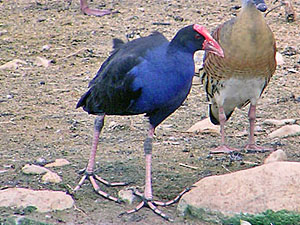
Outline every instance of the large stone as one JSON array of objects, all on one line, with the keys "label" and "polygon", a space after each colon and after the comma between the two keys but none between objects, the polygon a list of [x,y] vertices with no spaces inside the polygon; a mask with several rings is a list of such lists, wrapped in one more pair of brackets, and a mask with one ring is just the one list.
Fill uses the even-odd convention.
[{"label": "large stone", "polygon": [[29,206],[35,206],[39,212],[48,212],[58,210],[62,210],[70,208],[73,206],[74,202],[71,196],[61,191],[39,190],[35,190],[23,188],[8,188],[10,189],[0,190],[0,207],[6,207],[21,208],[21,207],[25,208]]},{"label": "large stone", "polygon": [[263,212],[269,209],[276,211],[285,209],[300,212],[300,199],[299,195],[300,185],[300,163],[296,162],[272,162],[274,163],[265,164],[261,166],[224,175],[207,177],[197,182],[192,190],[183,196],[180,201],[178,207],[180,214],[185,214],[190,213],[206,221],[219,219],[224,216],[230,216],[241,213],[248,213],[255,214]]}]

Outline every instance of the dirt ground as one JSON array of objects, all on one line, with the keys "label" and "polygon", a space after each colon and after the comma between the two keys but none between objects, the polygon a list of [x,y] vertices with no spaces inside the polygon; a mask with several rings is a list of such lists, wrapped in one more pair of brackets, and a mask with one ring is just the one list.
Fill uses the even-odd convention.
[{"label": "dirt ground", "polygon": [[[188,0],[142,1],[128,1],[114,0],[89,2],[91,7],[103,7],[120,12],[100,18],[82,15],[79,8],[79,0],[74,0],[69,7],[66,1],[28,0],[9,1],[3,0],[0,4],[0,65],[15,59],[26,61],[16,69],[0,70],[0,166],[1,173],[0,189],[11,187],[21,187],[67,191],[71,187],[75,187],[81,177],[77,172],[86,166],[90,150],[94,117],[75,107],[79,98],[87,89],[87,85],[111,50],[112,38],[130,39],[148,35],[155,30],[163,32],[170,40],[180,28],[193,23],[203,24],[210,30],[235,15],[239,10],[240,1],[211,0],[205,1]],[[167,201],[175,197],[179,192],[205,176],[228,173],[261,164],[269,153],[241,153],[237,160],[227,155],[210,155],[209,150],[219,144],[219,136],[210,134],[197,134],[184,132],[192,125],[207,116],[207,105],[204,91],[200,83],[195,83],[189,96],[183,105],[157,128],[153,154],[153,186],[155,199]],[[267,134],[278,128],[261,123],[266,119],[279,119],[294,118],[300,124],[300,102],[296,100],[300,95],[300,43],[299,22],[289,23],[285,21],[283,9],[276,9],[265,17],[276,36],[278,51],[284,56],[285,64],[279,67],[262,97],[257,110],[257,124],[263,129],[257,135],[257,142],[263,145],[273,145],[285,150],[290,161],[300,161],[300,144],[299,137],[278,138],[268,138]],[[97,173],[111,181],[130,181],[132,186],[138,187],[143,191],[144,179],[144,164],[143,143],[148,127],[147,120],[142,115],[130,117],[111,116],[106,118],[106,125],[101,136],[100,150],[97,156]],[[132,208],[136,205],[123,204],[119,205],[104,199],[94,192],[87,181],[74,197],[76,207],[69,210],[44,214],[33,212],[28,217],[43,222],[55,224],[169,224],[149,210],[145,208],[137,213],[119,218],[119,213]],[[20,169],[26,164],[43,159],[49,162],[58,158],[65,158],[72,164],[54,170],[63,178],[62,184],[42,184],[40,176],[25,176]],[[238,133],[248,128],[247,108],[235,111],[226,128],[230,145],[241,149],[246,144],[247,136],[238,137]],[[196,220],[177,216],[176,205],[161,209],[173,218],[176,224],[203,224]],[[41,66],[35,62],[38,56],[52,61],[48,67]],[[13,210],[0,209],[1,218],[17,213]],[[102,188],[115,196],[121,188]],[[294,1],[296,11],[300,16],[300,2]],[[195,170],[183,167],[181,163],[199,168]],[[271,1],[267,1],[270,8],[274,7]]]}]

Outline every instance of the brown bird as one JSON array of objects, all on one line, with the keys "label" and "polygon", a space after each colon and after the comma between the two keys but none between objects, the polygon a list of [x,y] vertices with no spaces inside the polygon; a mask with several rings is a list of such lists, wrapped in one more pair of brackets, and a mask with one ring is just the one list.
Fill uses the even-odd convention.
[{"label": "brown bird", "polygon": [[207,52],[204,58],[204,63],[201,77],[207,96],[209,103],[209,113],[210,119],[213,124],[220,124],[221,132],[221,145],[210,152],[215,153],[227,153],[238,150],[231,148],[225,144],[224,124],[230,117],[236,107],[241,108],[250,103],[249,113],[248,114],[250,125],[249,143],[244,148],[248,150],[263,151],[272,150],[274,149],[257,146],[254,139],[254,131],[256,116],[256,106],[259,99],[275,71],[276,67],[276,62],[275,58],[276,50],[276,45],[273,33],[267,24],[261,12],[266,11],[267,7],[263,0],[242,0],[242,6],[241,10],[237,16],[221,25],[214,31],[212,36],[219,42],[224,51],[224,58]]}]

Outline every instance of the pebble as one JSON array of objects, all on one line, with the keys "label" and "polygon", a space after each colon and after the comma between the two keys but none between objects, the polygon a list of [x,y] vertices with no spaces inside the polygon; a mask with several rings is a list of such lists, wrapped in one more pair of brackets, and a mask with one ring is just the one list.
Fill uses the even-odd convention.
[{"label": "pebble", "polygon": [[280,126],[288,124],[293,124],[297,121],[294,119],[284,119],[280,120],[272,119],[265,119],[267,120],[263,121],[263,124],[269,125],[273,125]]},{"label": "pebble", "polygon": [[130,204],[132,204],[136,197],[133,193],[133,191],[131,189],[127,188],[126,189],[120,190],[118,193],[118,197],[122,200]]},{"label": "pebble", "polygon": [[191,132],[208,133],[213,133],[220,134],[220,127],[219,125],[215,125],[211,123],[209,118],[207,118],[205,119],[200,121],[195,124],[187,130],[187,132]]},{"label": "pebble", "polygon": [[36,56],[35,64],[38,66],[42,66],[46,68],[50,66],[51,62],[51,60],[48,60],[44,58],[38,56],[37,58]]},{"label": "pebble", "polygon": [[46,45],[42,46],[42,48],[43,51],[47,51],[51,48],[50,47],[49,45]]},{"label": "pebble", "polygon": [[285,161],[287,160],[287,156],[285,152],[283,150],[279,149],[280,150],[277,150],[273,152],[264,160],[264,164],[270,163],[274,162]]},{"label": "pebble", "polygon": [[279,137],[284,137],[300,135],[300,126],[296,124],[292,124],[294,125],[286,125],[274,131],[268,135],[270,138]]},{"label": "pebble", "polygon": [[60,183],[62,181],[61,177],[57,174],[53,172],[49,171],[44,175],[43,175],[42,179],[43,183]]},{"label": "pebble", "polygon": [[39,174],[43,174],[49,172],[49,170],[43,167],[37,165],[27,164],[22,168],[22,172],[25,174],[34,175]]},{"label": "pebble", "polygon": [[45,167],[49,168],[50,167],[59,167],[67,165],[71,164],[70,163],[68,160],[61,158],[62,159],[57,159],[53,162],[45,165]]}]

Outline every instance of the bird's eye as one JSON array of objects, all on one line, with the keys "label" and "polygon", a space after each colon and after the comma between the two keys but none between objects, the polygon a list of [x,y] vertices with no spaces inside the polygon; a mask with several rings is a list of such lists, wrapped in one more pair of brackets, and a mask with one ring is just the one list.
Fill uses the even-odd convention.
[{"label": "bird's eye", "polygon": [[196,35],[195,33],[195,39],[200,39],[201,37],[201,35],[197,33]]}]

